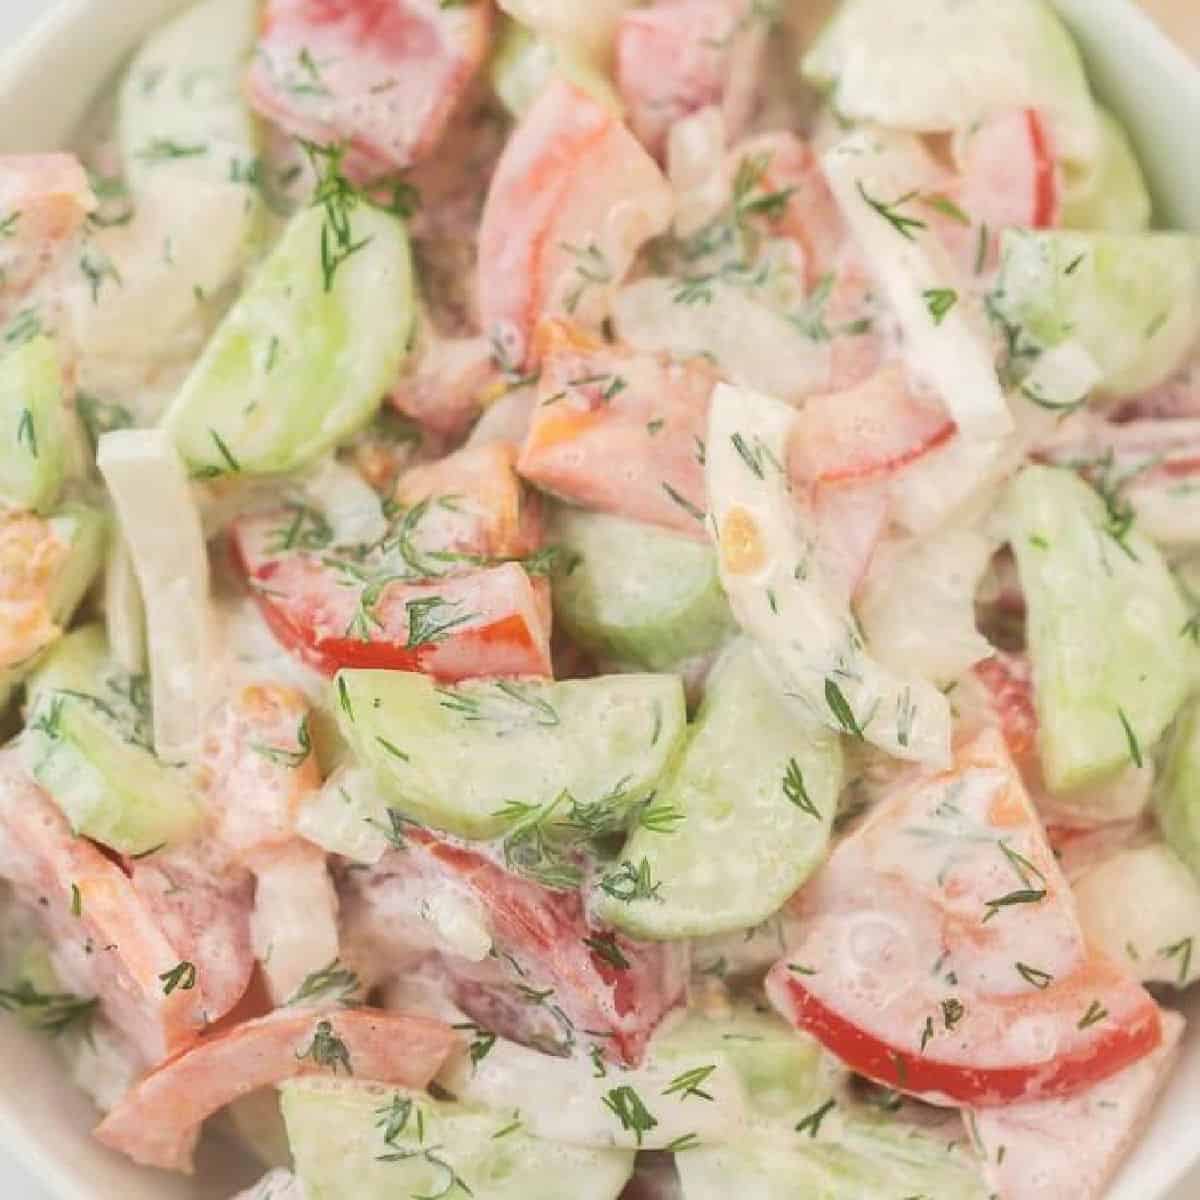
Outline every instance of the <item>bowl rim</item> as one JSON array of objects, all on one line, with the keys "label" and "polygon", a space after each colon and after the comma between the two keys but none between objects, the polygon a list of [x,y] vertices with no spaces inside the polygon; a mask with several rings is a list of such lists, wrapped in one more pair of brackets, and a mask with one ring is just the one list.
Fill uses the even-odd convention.
[{"label": "bowl rim", "polygon": [[[1200,232],[1200,154],[1178,154],[1171,145],[1187,147],[1187,130],[1200,128],[1200,71],[1145,12],[1128,0],[1051,0],[1085,51],[1089,77],[1131,130],[1155,194],[1156,213],[1174,226]],[[23,92],[40,90],[45,95],[48,66],[61,82],[47,113],[36,112],[28,128],[0,129],[3,149],[45,150],[47,141],[37,130],[56,127],[64,133],[77,125],[100,88],[145,33],[188,5],[191,0],[61,0],[14,42],[0,50],[0,112],[20,111]],[[11,1107],[0,1101],[0,1147],[61,1200],[87,1200],[102,1178],[115,1184],[117,1170],[136,1183],[113,1193],[136,1200],[174,1200],[195,1195],[190,1184],[110,1159],[109,1153],[87,1154],[87,1168],[98,1165],[99,1175],[88,1175],[61,1146],[39,1140],[19,1101]],[[1127,1161],[1110,1200],[1162,1200],[1200,1161],[1200,1142],[1186,1137],[1186,1130],[1140,1162]],[[5,1075],[14,1080],[53,1069],[47,1047],[23,1044],[35,1035],[0,1029]],[[1174,1078],[1185,1076],[1187,1094],[1200,1096],[1200,1003],[1193,999],[1185,1049]],[[1163,113],[1170,113],[1175,136],[1162,138]],[[1143,1147],[1161,1123],[1154,1118],[1139,1139]],[[91,22],[99,27],[98,43],[80,32]],[[1150,74],[1140,77],[1131,62],[1152,66]],[[78,1097],[66,1097],[64,1107],[78,1107]],[[1135,1164],[1138,1176],[1124,1179]],[[66,140],[61,136],[48,139],[56,145]]]}]

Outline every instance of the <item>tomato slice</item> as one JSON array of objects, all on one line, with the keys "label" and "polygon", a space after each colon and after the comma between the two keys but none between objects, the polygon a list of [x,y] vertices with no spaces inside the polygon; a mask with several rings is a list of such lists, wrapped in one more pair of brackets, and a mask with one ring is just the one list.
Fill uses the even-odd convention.
[{"label": "tomato slice", "polygon": [[955,423],[938,404],[912,391],[901,367],[888,366],[851,390],[809,397],[797,417],[789,448],[788,474],[798,486],[859,481],[891,474],[947,442],[957,432]]},{"label": "tomato slice", "polygon": [[547,86],[513,132],[497,165],[484,207],[479,234],[479,298],[482,327],[509,368],[530,368],[537,362],[532,334],[542,315],[568,314],[596,328],[608,313],[610,296],[627,272],[641,244],[667,228],[674,207],[671,190],[652,158],[620,120],[581,90],[559,79]]},{"label": "tomato slice", "polygon": [[0,320],[8,320],[31,285],[47,271],[96,205],[85,169],[76,157],[68,154],[0,155],[0,213],[7,222],[0,243]]},{"label": "tomato slice", "polygon": [[430,155],[481,65],[488,49],[493,9],[486,3],[444,5],[434,0],[266,0],[257,50],[247,79],[250,101],[263,115],[292,134],[322,143],[342,143],[355,150],[358,172],[369,176],[408,166]]},{"label": "tomato slice", "polygon": [[221,840],[241,853],[288,842],[294,834],[296,816],[305,798],[321,786],[320,770],[309,737],[309,707],[302,694],[291,688],[272,683],[243,687],[221,711],[204,743],[210,809],[216,816]]},{"label": "tomato slice", "polygon": [[749,0],[667,0],[644,7],[629,9],[622,18],[617,30],[615,76],[632,130],[652,154],[662,159],[671,125],[704,107],[720,106],[728,138],[738,138],[752,115],[766,48],[766,22],[749,19]]},{"label": "tomato slice", "polygon": [[917,777],[881,803],[857,831],[840,844],[820,874],[800,893],[800,935],[768,977],[767,994],[784,1017],[812,1034],[855,1071],[888,1086],[940,1103],[981,1107],[1071,1094],[1110,1076],[1154,1050],[1161,1038],[1159,1011],[1144,989],[1084,942],[1069,891],[1000,735],[991,729],[959,748],[951,771]]},{"label": "tomato slice", "polygon": [[[826,276],[837,275],[845,264],[844,252],[849,235],[812,144],[789,132],[774,132],[753,136],[731,149],[728,161],[734,180],[753,180],[753,185],[743,203],[750,211],[747,219],[766,236],[792,239],[804,255],[804,275],[809,289],[817,287]],[[834,334],[839,322],[826,331]]]},{"label": "tomato slice", "polygon": [[[203,963],[197,963],[197,986],[165,992],[161,976],[186,960],[195,943],[185,920],[162,921],[166,907],[159,889],[149,886],[147,862],[139,886],[93,843],[73,835],[57,806],[26,774],[14,749],[0,754],[0,874],[12,884],[17,898],[33,912],[55,951],[54,962],[64,988],[82,996],[99,996],[105,1016],[132,1041],[147,1062],[155,1062],[193,1042],[208,1016],[215,1020],[231,989],[219,988],[210,1013]],[[229,934],[229,926],[222,921],[217,937]]]},{"label": "tomato slice", "polygon": [[995,721],[1002,733],[1009,752],[1017,763],[1027,767],[1035,757],[1037,750],[1038,723],[1033,696],[1032,668],[1024,655],[999,653],[974,665],[973,673],[986,692]]},{"label": "tomato slice", "polygon": [[495,364],[489,343],[483,337],[441,338],[427,322],[418,339],[416,355],[389,397],[392,406],[424,427],[451,438],[460,438],[479,414],[483,401],[503,380]]},{"label": "tomato slice", "polygon": [[707,431],[708,400],[718,377],[705,360],[672,361],[668,356],[635,352],[623,346],[607,344],[574,324],[555,320],[541,324],[536,341],[543,366],[532,422],[518,462],[520,473],[542,488],[581,506],[660,525],[697,539],[706,539],[703,446]]},{"label": "tomato slice", "polygon": [[1014,1105],[965,1114],[968,1134],[979,1153],[988,1189],[1006,1200],[1102,1200],[1114,1172],[1139,1135],[1177,1057],[1186,1021],[1177,1013],[1163,1011],[1163,1043],[1151,1054],[1097,1085],[1071,1098]]},{"label": "tomato slice", "polygon": [[406,851],[388,855],[372,873],[355,878],[354,886],[366,901],[365,911],[351,906],[352,941],[367,945],[372,959],[383,953],[407,970],[429,953],[431,941],[420,920],[406,924],[400,917],[427,896],[464,893],[485,923],[492,942],[491,952],[476,963],[458,954],[443,954],[442,965],[456,1003],[483,1027],[519,1042],[563,1049],[590,1042],[614,1061],[637,1065],[657,1024],[683,997],[687,969],[682,945],[637,942],[590,921],[579,891],[553,890],[510,872],[481,853],[440,838],[424,828],[405,827]]},{"label": "tomato slice", "polygon": [[423,582],[362,578],[364,564],[351,562],[341,569],[317,550],[279,549],[278,531],[290,528],[291,514],[265,515],[242,520],[233,529],[234,548],[263,616],[279,642],[325,674],[332,675],[341,667],[374,667],[425,672],[447,682],[482,676],[550,675],[548,590],[540,579],[536,584],[518,564],[510,563]]},{"label": "tomato slice", "polygon": [[814,489],[812,510],[817,529],[815,543],[826,580],[847,605],[867,576],[875,551],[887,528],[891,506],[885,483],[868,483],[821,485]]},{"label": "tomato slice", "polygon": [[0,515],[0,671],[27,661],[55,640],[61,631],[53,618],[52,592],[60,570],[69,553],[69,546],[60,539],[49,521],[29,512],[11,511]]},{"label": "tomato slice", "polygon": [[459,1042],[452,1028],[433,1020],[367,1008],[320,1010],[290,1007],[204,1040],[141,1079],[93,1131],[100,1142],[144,1165],[189,1172],[202,1122],[227,1104],[251,1092],[293,1078],[346,1071],[359,1079],[423,1090]]},{"label": "tomato slice", "polygon": [[524,486],[516,470],[517,450],[512,444],[496,443],[465,448],[434,463],[413,467],[400,478],[394,500],[407,511],[424,504],[422,517],[410,540],[419,557],[429,556],[444,570],[453,563],[453,555],[462,555],[465,561],[522,558],[538,550],[542,540],[541,510],[536,494]]}]

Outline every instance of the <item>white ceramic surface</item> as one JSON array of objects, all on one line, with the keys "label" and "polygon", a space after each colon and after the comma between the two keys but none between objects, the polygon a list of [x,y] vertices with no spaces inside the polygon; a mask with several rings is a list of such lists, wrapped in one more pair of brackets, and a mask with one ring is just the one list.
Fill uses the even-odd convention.
[{"label": "white ceramic surface", "polygon": [[[86,1134],[95,1117],[87,1102],[64,1083],[56,1059],[42,1039],[21,1032],[11,1021],[0,1021],[0,1199],[5,1200],[216,1200],[229,1194],[227,1184],[210,1179],[202,1183],[131,1168],[90,1141]],[[62,144],[101,86],[142,35],[188,0],[0,0],[0,151],[31,150]],[[1133,132],[1155,187],[1158,210],[1163,221],[1200,231],[1200,152],[1194,139],[1200,127],[1200,73],[1126,0],[1054,0],[1085,48],[1097,89]],[[1183,1177],[1200,1155],[1200,999],[1193,999],[1183,1061],[1149,1131],[1110,1194],[1109,1200],[1199,1200],[1200,1170]],[[12,39],[39,17],[40,21],[17,49]]]}]

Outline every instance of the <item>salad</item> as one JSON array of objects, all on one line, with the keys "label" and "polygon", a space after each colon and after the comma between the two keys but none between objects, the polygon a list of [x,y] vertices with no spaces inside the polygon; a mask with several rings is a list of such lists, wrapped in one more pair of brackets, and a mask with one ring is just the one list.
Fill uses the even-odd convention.
[{"label": "salad", "polygon": [[793,0],[201,0],[146,40],[69,152],[0,158],[0,1010],[56,1041],[71,1079],[96,1102],[98,1141],[144,1166],[192,1172],[199,1143],[254,1164],[243,1200],[786,1200],[1100,1200],[1170,1075],[1185,1023],[1176,1009],[1200,962],[1200,239],[1151,229],[1151,200],[1129,137],[1092,96],[1075,44],[1044,0],[846,0],[822,22]]}]

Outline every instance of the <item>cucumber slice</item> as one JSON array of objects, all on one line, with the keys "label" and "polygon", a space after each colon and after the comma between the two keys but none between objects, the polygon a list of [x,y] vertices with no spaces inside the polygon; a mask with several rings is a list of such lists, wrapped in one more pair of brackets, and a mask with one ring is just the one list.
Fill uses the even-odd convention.
[{"label": "cucumber slice", "polygon": [[1200,944],[1200,883],[1170,846],[1156,843],[1123,850],[1085,872],[1073,885],[1080,922],[1088,942],[1102,950],[1139,980],[1187,987],[1200,977],[1200,955],[1191,951]]},{"label": "cucumber slice", "polygon": [[254,49],[258,19],[258,0],[201,0],[147,39],[130,64],[119,91],[118,135],[126,176],[135,194],[153,177],[165,175],[216,184],[243,183],[249,204],[261,208],[257,124],[244,95],[243,78]]},{"label": "cucumber slice", "polygon": [[832,90],[831,105],[841,117],[921,134],[962,130],[990,116],[1017,108],[1038,108],[1049,116],[1059,153],[1070,162],[1088,163],[1097,155],[1099,138],[1095,109],[1079,51],[1065,27],[1043,0],[910,0],[900,10],[888,0],[846,0],[803,58],[803,74],[814,84]]},{"label": "cucumber slice", "polygon": [[1010,483],[1007,500],[1009,531],[1027,604],[1027,638],[1033,671],[1041,763],[1048,786],[1062,792],[1097,782],[1150,753],[1187,695],[1195,668],[1186,637],[1180,635],[1188,618],[1183,599],[1159,551],[1134,528],[1125,529],[1108,514],[1099,496],[1072,470],[1031,465]]},{"label": "cucumber slice", "polygon": [[387,833],[389,822],[386,806],[372,773],[361,768],[339,767],[325,782],[320,790],[306,798],[297,816],[296,829],[300,835],[330,853],[340,855],[354,862],[372,865],[378,862],[390,845]]},{"label": "cucumber slice", "polygon": [[591,64],[585,55],[568,43],[556,42],[540,37],[524,25],[504,17],[489,70],[492,86],[500,100],[514,117],[521,118],[553,76],[558,75],[572,83],[619,117],[623,117],[624,109],[620,96],[607,76]]},{"label": "cucumber slice", "polygon": [[[649,861],[652,877],[663,884],[654,898],[623,901],[599,891],[593,901],[600,917],[636,937],[673,940],[752,928],[778,910],[811,873],[825,852],[842,782],[842,755],[838,735],[786,706],[748,642],[742,641],[729,650],[710,676],[702,708],[681,759],[622,853],[631,862]],[[667,824],[646,824],[660,812]]]},{"label": "cucumber slice", "polygon": [[1200,237],[1170,233],[1132,234],[1007,230],[1002,236],[1000,277],[991,298],[993,312],[1007,323],[1020,346],[1036,352],[1048,350],[1070,339],[1085,348],[1100,370],[1102,389],[1119,396],[1145,390],[1164,380],[1179,367],[1194,344],[1200,320]]},{"label": "cucumber slice", "polygon": [[347,247],[357,248],[336,265],[340,242],[324,209],[309,208],[292,219],[280,241],[212,337],[163,421],[193,474],[204,477],[275,474],[303,467],[370,421],[406,356],[414,319],[412,267],[408,236],[400,219],[361,202],[345,211]]},{"label": "cucumber slice", "polygon": [[710,546],[643,523],[560,505],[548,521],[547,541],[560,545],[566,553],[553,577],[554,615],[578,646],[608,661],[652,671],[666,670],[716,649],[737,628],[721,586],[715,553]]},{"label": "cucumber slice", "polygon": [[1167,842],[1196,875],[1200,878],[1200,702],[1192,701],[1180,715],[1172,735],[1164,772],[1154,792],[1153,801],[1161,831]]},{"label": "cucumber slice", "polygon": [[629,808],[647,798],[674,757],[687,722],[680,678],[666,675],[625,675],[559,682],[489,682],[441,688],[425,675],[387,670],[346,670],[338,674],[333,687],[340,728],[363,764],[372,767],[389,803],[406,816],[473,840],[495,838],[512,826],[511,801],[531,806],[550,806],[566,794],[580,806],[603,802],[611,808],[615,824]]},{"label": "cucumber slice", "polygon": [[736,1003],[730,1011],[709,1016],[700,1007],[689,1010],[687,1018],[653,1040],[652,1047],[655,1058],[662,1061],[720,1055],[739,1077],[752,1116],[758,1121],[791,1128],[807,1114],[829,1099],[844,1081],[846,1074],[823,1050],[817,1039],[793,1029],[771,1012],[762,1011],[746,1003]]},{"label": "cucumber slice", "polygon": [[109,523],[107,516],[97,509],[84,504],[72,503],[63,506],[48,520],[56,536],[69,546],[69,552],[51,588],[50,605],[55,622],[63,627],[68,623],[101,569],[108,541]]},{"label": "cucumber slice", "polygon": [[282,1104],[297,1175],[304,1183],[308,1200],[400,1200],[407,1197],[474,1196],[484,1200],[616,1200],[633,1170],[633,1151],[589,1149],[538,1140],[525,1134],[509,1113],[493,1113],[383,1086],[327,1078],[290,1081],[282,1086]]},{"label": "cucumber slice", "polygon": [[35,677],[28,726],[22,738],[22,753],[29,770],[65,813],[74,831],[130,856],[187,840],[199,829],[203,816],[201,807],[179,772],[162,765],[152,753],[148,685],[144,676],[128,675],[111,661],[101,630],[90,626],[63,639]]},{"label": "cucumber slice", "polygon": [[15,507],[45,512],[54,506],[61,490],[65,466],[65,431],[62,376],[55,347],[49,339],[39,336],[0,358],[0,498]]},{"label": "cucumber slice", "polygon": [[964,1155],[948,1149],[946,1141],[931,1147],[920,1161],[913,1156],[856,1153],[838,1145],[816,1144],[790,1145],[754,1138],[738,1145],[696,1149],[676,1157],[684,1200],[727,1200],[731,1197],[752,1197],[757,1200],[890,1200],[894,1197],[935,1197],[939,1200],[987,1200],[988,1193],[977,1171]]},{"label": "cucumber slice", "polygon": [[[588,1057],[554,1057],[501,1038],[477,1062],[463,1049],[438,1076],[438,1083],[456,1099],[495,1111],[520,1115],[525,1132],[550,1141],[601,1148],[661,1150],[683,1138],[707,1144],[734,1140],[744,1132],[747,1114],[743,1088],[722,1043],[714,1037],[686,1046],[670,1035],[654,1037],[642,1067],[601,1075]],[[605,1101],[616,1086],[631,1087],[657,1122],[651,1129],[636,1130],[625,1127]],[[688,1080],[695,1080],[704,1097],[687,1092]]]},{"label": "cucumber slice", "polygon": [[71,631],[56,642],[40,661],[27,680],[26,693],[28,710],[33,710],[45,694],[52,691],[73,691],[86,692],[113,670],[104,629],[98,624],[85,624]]},{"label": "cucumber slice", "polygon": [[1100,146],[1097,158],[1088,171],[1067,171],[1061,214],[1062,225],[1070,229],[1101,230],[1119,233],[1140,233],[1150,228],[1152,204],[1147,184],[1133,146],[1123,126],[1105,109],[1097,108],[1100,125]]}]

